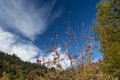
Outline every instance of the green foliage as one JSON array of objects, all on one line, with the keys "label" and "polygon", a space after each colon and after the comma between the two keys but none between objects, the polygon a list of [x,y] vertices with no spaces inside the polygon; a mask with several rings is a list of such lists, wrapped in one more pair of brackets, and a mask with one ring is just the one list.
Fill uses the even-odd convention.
[{"label": "green foliage", "polygon": [[[21,58],[16,57],[15,53],[14,55],[8,55],[7,53],[1,52],[0,53],[0,80],[24,80],[29,79],[29,74],[31,73],[35,73],[33,74],[37,76],[36,77],[38,76],[41,77],[39,76],[43,77],[46,72],[47,74],[47,68],[43,66],[42,66],[39,64],[32,63],[28,62],[24,62],[19,59]],[[40,73],[39,75],[37,74]]]},{"label": "green foliage", "polygon": [[105,72],[110,74],[115,77],[119,77],[120,76],[120,72],[117,70],[120,70],[120,0],[102,0],[97,6],[98,10],[97,15],[97,21],[95,26],[93,30],[94,30],[94,32],[99,36],[100,44],[101,42],[101,47],[100,52],[101,50],[104,54],[103,58],[104,60],[104,70]]},{"label": "green foliage", "polygon": [[[24,62],[19,59],[19,58],[14,55],[9,55],[3,52],[0,52],[0,65],[1,73],[0,80],[26,80],[30,79],[30,75],[34,76],[33,77],[33,79],[40,80],[76,80],[74,79],[79,80],[91,80],[89,79],[96,80],[101,80],[109,78],[108,77],[108,75],[106,75],[102,74],[101,72],[101,67],[102,69],[101,64],[103,62],[97,63],[85,64],[84,66],[80,66],[77,68],[69,68],[65,70],[55,70],[55,68],[53,68],[49,69],[45,67],[40,65],[41,64],[33,64],[28,62]],[[108,79],[109,80],[110,80],[110,78]],[[101,73],[102,75],[101,77]]]},{"label": "green foliage", "polygon": [[[120,79],[120,0],[102,0],[97,6],[98,10],[97,15],[97,21],[95,26],[93,29],[97,39],[99,40],[101,44],[101,48],[100,51],[104,53],[103,56],[103,60],[97,63],[93,63],[85,64],[84,66],[80,66],[77,68],[69,68],[65,70],[56,70],[53,68],[49,69],[39,64],[32,63],[28,62],[24,62],[19,59],[15,54],[13,55],[9,55],[3,52],[0,52],[0,80],[28,80],[30,75],[32,75],[34,79],[41,80],[117,80],[117,78]],[[116,79],[112,77],[117,77]],[[57,61],[56,58],[55,60]]]}]

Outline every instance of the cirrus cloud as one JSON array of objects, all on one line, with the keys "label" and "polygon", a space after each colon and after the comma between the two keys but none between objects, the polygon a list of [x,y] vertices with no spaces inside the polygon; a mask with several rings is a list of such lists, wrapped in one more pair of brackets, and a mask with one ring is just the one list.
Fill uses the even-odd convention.
[{"label": "cirrus cloud", "polygon": [[52,14],[52,10],[55,4],[56,0],[51,0],[47,2],[43,3],[45,2],[42,0],[39,2],[40,6],[36,6],[36,5],[35,1],[31,2],[31,3],[25,0],[0,0],[0,24],[4,27],[1,27],[7,30],[11,30],[15,33],[19,33],[19,34],[32,40],[34,40],[37,35],[40,35],[45,32],[45,31],[47,27],[53,20],[57,18],[59,13],[60,13],[60,10],[53,11],[55,12],[53,13]]},{"label": "cirrus cloud", "polygon": [[[25,37],[31,40],[35,40],[37,35],[40,35],[45,32],[45,31],[50,23],[52,23],[53,20],[57,18],[60,13],[61,15],[61,10],[56,10],[52,11],[54,6],[56,2],[56,0],[50,0],[46,1],[42,0],[22,0],[0,0],[0,50],[8,53],[11,54],[15,53],[15,54],[23,60],[26,61],[35,62],[35,56],[40,57],[40,53],[42,53],[42,50],[40,49],[35,45],[34,45],[32,41],[29,41],[24,38],[22,38]],[[39,6],[37,5],[37,1],[39,1]],[[24,36],[22,37],[20,36]]]}]

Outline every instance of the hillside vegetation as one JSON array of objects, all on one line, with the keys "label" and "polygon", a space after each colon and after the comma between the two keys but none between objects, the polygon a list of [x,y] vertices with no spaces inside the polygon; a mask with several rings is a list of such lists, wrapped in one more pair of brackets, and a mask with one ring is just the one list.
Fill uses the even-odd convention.
[{"label": "hillside vegetation", "polygon": [[[91,56],[93,52],[92,51],[94,50],[91,50],[91,45],[88,45],[87,43],[87,49],[84,48],[83,51],[85,52],[80,52],[81,54],[81,64],[76,68],[73,67],[72,65],[73,65],[72,61],[75,60],[76,56],[73,56],[69,51],[70,51],[69,48],[71,44],[76,38],[76,37],[73,33],[71,38],[70,29],[69,27],[68,29],[68,33],[67,33],[70,38],[70,41],[64,43],[68,46],[68,53],[67,52],[68,58],[69,58],[71,63],[71,67],[64,70],[57,69],[53,68],[47,68],[41,64],[39,63],[42,61],[38,60],[38,63],[23,62],[22,60],[15,55],[8,55],[7,53],[1,52],[0,53],[0,80],[120,80],[120,0],[101,0],[101,1],[97,6],[98,11],[96,15],[96,23],[92,29],[95,35],[95,40],[97,40],[99,41],[101,45],[100,52],[104,53],[103,54],[103,59],[99,60],[98,62],[92,63],[91,60]],[[56,64],[60,69],[61,67],[61,63],[59,66],[57,63],[59,60],[60,53],[54,50],[54,47],[52,51],[56,53],[55,56],[57,55],[52,63],[52,64]],[[90,40],[90,38],[87,34],[87,36],[82,36],[84,37],[88,40]]]},{"label": "hillside vegetation", "polygon": [[45,67],[39,64],[32,63],[28,62],[24,62],[14,54],[15,55],[8,55],[7,53],[1,52],[0,53],[0,80],[26,80],[26,79],[28,80],[30,75],[33,75],[34,77],[35,78],[39,76],[40,77],[44,77],[44,74],[47,73],[48,69]]},{"label": "hillside vegetation", "polygon": [[115,78],[111,78],[113,77],[105,73],[103,73],[103,62],[101,61],[95,63],[85,64],[84,66],[80,66],[77,68],[69,68],[65,70],[56,70],[53,68],[49,69],[39,64],[35,64],[34,62],[34,64],[29,62],[25,62],[21,61],[18,57],[15,56],[17,55],[9,55],[3,52],[0,52],[0,80],[34,80],[32,79],[37,80],[106,80],[104,79],[109,80],[115,80]]}]

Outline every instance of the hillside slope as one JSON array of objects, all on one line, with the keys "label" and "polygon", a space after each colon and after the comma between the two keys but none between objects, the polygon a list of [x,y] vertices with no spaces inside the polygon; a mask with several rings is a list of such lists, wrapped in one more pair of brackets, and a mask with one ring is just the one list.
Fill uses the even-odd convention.
[{"label": "hillside slope", "polygon": [[34,78],[39,76],[40,78],[40,76],[43,77],[46,72],[47,74],[47,70],[49,70],[45,67],[39,64],[32,63],[28,62],[24,62],[14,54],[15,55],[9,55],[6,53],[0,51],[0,80],[24,80],[29,79],[29,75],[32,74]]}]

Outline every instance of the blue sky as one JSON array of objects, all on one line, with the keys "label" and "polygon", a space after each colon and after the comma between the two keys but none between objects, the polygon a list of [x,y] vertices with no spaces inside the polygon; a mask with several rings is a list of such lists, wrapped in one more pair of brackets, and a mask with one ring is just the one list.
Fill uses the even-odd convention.
[{"label": "blue sky", "polygon": [[[10,54],[16,53],[15,54],[18,56],[23,60],[25,61],[29,61],[34,62],[35,58],[39,58],[44,54],[48,54],[48,52],[46,52],[46,48],[49,46],[51,38],[55,39],[55,32],[59,32],[60,34],[57,40],[56,41],[57,47],[61,47],[63,51],[64,49],[64,45],[63,43],[65,39],[66,41],[66,36],[65,32],[68,26],[67,26],[65,22],[67,22],[67,24],[70,24],[72,29],[78,37],[80,42],[82,43],[82,39],[84,39],[79,36],[80,33],[83,33],[92,37],[93,37],[91,31],[87,29],[89,29],[94,25],[93,21],[96,17],[96,11],[97,13],[96,4],[101,0],[28,0],[21,0],[15,1],[17,0],[11,0],[11,2],[8,0],[1,0],[0,3],[0,50],[4,51]],[[95,54],[92,54],[96,61],[97,59],[102,57],[102,55],[99,51],[98,53],[98,49],[100,45],[98,42],[96,42],[94,43],[98,46],[95,51]],[[72,43],[71,52],[76,55],[77,51],[75,47],[73,47],[77,45],[74,41],[73,45]],[[82,24],[83,20],[85,24],[83,28],[82,25]]]}]

